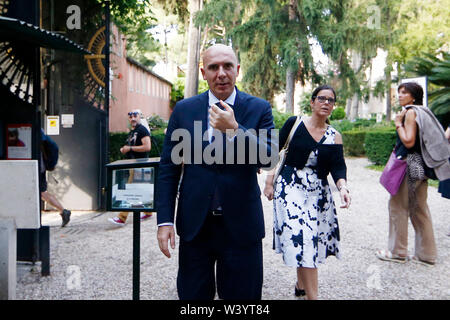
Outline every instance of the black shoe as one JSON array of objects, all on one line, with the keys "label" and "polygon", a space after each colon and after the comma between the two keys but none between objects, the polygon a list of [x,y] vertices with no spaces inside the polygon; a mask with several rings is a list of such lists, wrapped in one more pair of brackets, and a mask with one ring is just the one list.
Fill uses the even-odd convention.
[{"label": "black shoe", "polygon": [[300,297],[305,296],[306,294],[305,290],[303,289],[298,289],[297,287],[297,283],[295,286],[295,296]]},{"label": "black shoe", "polygon": [[64,209],[61,215],[62,215],[62,223],[61,227],[65,227],[69,222],[70,221],[71,211],[69,210]]}]

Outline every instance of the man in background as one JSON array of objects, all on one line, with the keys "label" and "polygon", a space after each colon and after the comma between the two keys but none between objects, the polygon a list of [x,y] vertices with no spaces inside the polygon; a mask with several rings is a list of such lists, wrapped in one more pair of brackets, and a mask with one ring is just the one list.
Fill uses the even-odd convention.
[{"label": "man in background", "polygon": [[[148,158],[151,147],[150,133],[144,123],[146,120],[142,118],[142,113],[140,109],[135,109],[127,114],[131,128],[131,130],[128,135],[125,145],[120,148],[120,152],[125,155],[127,159]],[[120,212],[117,217],[111,218],[108,220],[116,225],[124,226],[126,222],[129,212]],[[151,217],[153,213],[141,213],[141,221]],[[130,174],[128,178],[128,183],[133,182],[134,170],[130,168]]]}]

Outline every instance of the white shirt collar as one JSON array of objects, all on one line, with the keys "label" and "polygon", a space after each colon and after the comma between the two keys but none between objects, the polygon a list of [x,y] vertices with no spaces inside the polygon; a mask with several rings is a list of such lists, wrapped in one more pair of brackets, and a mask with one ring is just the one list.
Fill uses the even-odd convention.
[{"label": "white shirt collar", "polygon": [[[236,96],[236,89],[235,87],[233,91],[231,94],[224,102],[230,105],[234,105],[235,100]],[[216,97],[214,95],[211,91],[212,90],[208,90],[209,105],[215,104],[219,102],[219,99]]]}]

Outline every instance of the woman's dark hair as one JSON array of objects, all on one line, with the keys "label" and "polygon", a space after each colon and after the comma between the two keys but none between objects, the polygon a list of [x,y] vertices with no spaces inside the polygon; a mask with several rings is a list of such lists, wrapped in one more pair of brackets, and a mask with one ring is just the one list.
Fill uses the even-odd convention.
[{"label": "woman's dark hair", "polygon": [[318,93],[323,90],[331,90],[333,92],[335,100],[336,100],[336,94],[334,88],[330,86],[325,84],[318,87],[313,91],[311,99],[313,102],[317,96]]},{"label": "woman's dark hair", "polygon": [[[316,98],[318,93],[323,90],[330,90],[332,91],[334,95],[334,99],[336,100],[336,94],[334,88],[330,86],[325,84],[318,87],[314,90],[311,97],[311,101],[314,101]],[[328,118],[326,120],[327,125],[328,124],[330,124],[330,122]]]},{"label": "woman's dark hair", "polygon": [[411,94],[414,99],[414,104],[417,105],[423,105],[423,88],[418,84],[414,82],[407,82],[400,84],[398,88],[398,93],[402,87],[403,88],[407,91],[407,92]]}]

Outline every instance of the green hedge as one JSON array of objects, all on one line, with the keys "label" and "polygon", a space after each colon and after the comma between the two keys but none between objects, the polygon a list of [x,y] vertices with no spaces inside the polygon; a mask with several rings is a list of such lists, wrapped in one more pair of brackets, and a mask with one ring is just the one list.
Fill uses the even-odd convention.
[{"label": "green hedge", "polygon": [[294,114],[288,113],[283,113],[274,108],[272,108],[272,112],[274,123],[275,129],[281,129],[284,124],[288,118],[289,118],[295,115]]},{"label": "green hedge", "polygon": [[118,160],[125,159],[123,155],[120,153],[120,149],[125,143],[128,133],[120,132],[118,133],[110,133],[109,136],[109,161],[112,162]]},{"label": "green hedge", "polygon": [[387,129],[382,129],[370,131],[367,131],[365,139],[365,147],[366,155],[371,162],[378,165],[385,165],[387,162],[396,142],[396,133],[395,129],[389,128],[385,128]]},{"label": "green hedge", "polygon": [[340,120],[344,119],[346,115],[345,110],[343,107],[338,107],[333,110],[331,116],[330,115],[330,120]]},{"label": "green hedge", "polygon": [[346,131],[342,132],[342,135],[345,155],[350,156],[365,156],[365,139],[367,131],[363,130],[353,130],[351,131]]},{"label": "green hedge", "polygon": [[376,123],[376,119],[356,119],[351,121],[346,119],[340,120],[336,120],[330,119],[331,125],[337,130],[342,133],[342,132],[346,131],[359,130],[371,129],[375,127],[383,127],[386,125],[383,123]]},{"label": "green hedge", "polygon": [[[120,153],[120,148],[125,144],[128,134],[129,133],[123,132],[117,133],[110,133],[109,140],[109,161],[112,162],[118,160],[125,159],[125,156]],[[151,139],[152,147],[150,152],[149,157],[160,157],[160,153],[162,149],[164,138],[164,129],[158,129],[156,130],[152,130],[151,135]]]},{"label": "green hedge", "polygon": [[162,150],[163,145],[165,136],[164,131],[164,129],[158,129],[156,130],[152,130],[151,134],[152,140],[152,147],[150,153],[150,157],[160,157]]}]

